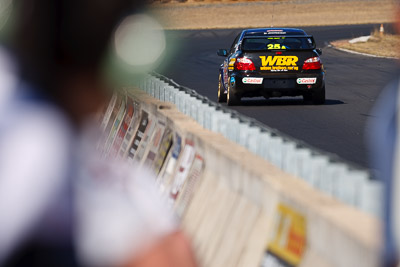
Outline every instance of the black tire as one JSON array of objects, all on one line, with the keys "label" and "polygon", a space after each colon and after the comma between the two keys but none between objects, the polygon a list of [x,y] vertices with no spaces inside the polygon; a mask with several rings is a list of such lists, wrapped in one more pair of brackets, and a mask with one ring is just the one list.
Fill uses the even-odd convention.
[{"label": "black tire", "polygon": [[227,100],[227,104],[228,106],[232,106],[239,105],[240,103],[240,98],[236,95],[234,93],[232,89],[230,84],[228,85]]},{"label": "black tire", "polygon": [[218,101],[219,103],[223,103],[227,102],[227,94],[224,93],[224,89],[221,78],[221,74],[219,75],[218,92]]},{"label": "black tire", "polygon": [[312,93],[312,103],[315,105],[321,105],[325,103],[325,86],[321,88],[316,90]]}]

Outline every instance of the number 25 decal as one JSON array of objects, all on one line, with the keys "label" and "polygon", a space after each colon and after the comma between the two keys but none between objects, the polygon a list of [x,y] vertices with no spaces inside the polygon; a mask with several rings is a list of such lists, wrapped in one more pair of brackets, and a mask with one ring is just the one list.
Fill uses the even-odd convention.
[{"label": "number 25 decal", "polygon": [[267,47],[269,50],[274,49],[286,49],[286,47],[282,45],[282,46],[279,44],[268,44]]}]

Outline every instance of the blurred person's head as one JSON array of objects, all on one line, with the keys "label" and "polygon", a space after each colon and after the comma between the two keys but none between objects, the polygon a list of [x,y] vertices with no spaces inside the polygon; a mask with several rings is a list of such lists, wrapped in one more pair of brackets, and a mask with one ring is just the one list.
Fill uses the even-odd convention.
[{"label": "blurred person's head", "polygon": [[105,97],[104,84],[101,77],[101,68],[103,57],[108,47],[110,37],[116,25],[124,15],[128,15],[135,9],[142,5],[142,0],[22,0],[14,0],[17,7],[13,38],[11,43],[20,65],[22,79],[33,84],[34,88],[64,109],[71,118],[78,123],[84,115],[95,110]]}]

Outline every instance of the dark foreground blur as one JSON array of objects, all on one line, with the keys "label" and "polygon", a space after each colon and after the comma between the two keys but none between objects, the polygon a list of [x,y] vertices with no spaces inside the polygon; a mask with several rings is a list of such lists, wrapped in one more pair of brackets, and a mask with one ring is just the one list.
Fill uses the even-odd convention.
[{"label": "dark foreground blur", "polygon": [[[155,25],[146,17],[134,13],[144,5],[141,1],[53,0],[2,0],[0,4],[0,15],[3,28],[3,46],[0,50],[0,252],[0,266],[195,266],[190,246],[170,211],[162,201],[152,183],[152,174],[134,165],[127,167],[128,163],[99,156],[96,147],[101,137],[100,128],[92,118],[106,104],[114,88],[118,86],[115,81],[116,66],[126,66],[132,77],[140,78],[141,70],[147,70],[161,57],[163,46],[142,45],[149,35],[140,31],[142,25]],[[162,30],[153,30],[150,35],[156,45],[162,43]],[[152,53],[130,54],[138,47],[151,49]],[[152,56],[156,48],[158,52],[157,58]],[[111,55],[120,57],[115,60]]]}]

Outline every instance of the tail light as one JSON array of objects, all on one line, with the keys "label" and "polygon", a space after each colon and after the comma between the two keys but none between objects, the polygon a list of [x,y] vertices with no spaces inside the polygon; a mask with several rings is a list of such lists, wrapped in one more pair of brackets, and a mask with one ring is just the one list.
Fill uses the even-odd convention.
[{"label": "tail light", "polygon": [[247,70],[252,71],[256,70],[254,63],[249,59],[245,57],[241,58],[237,58],[234,66],[236,70]]},{"label": "tail light", "polygon": [[319,57],[313,57],[306,60],[303,65],[303,70],[317,70],[321,69],[321,61]]}]

